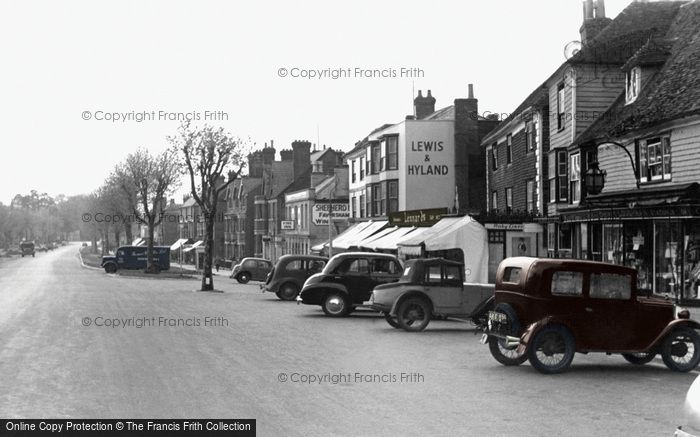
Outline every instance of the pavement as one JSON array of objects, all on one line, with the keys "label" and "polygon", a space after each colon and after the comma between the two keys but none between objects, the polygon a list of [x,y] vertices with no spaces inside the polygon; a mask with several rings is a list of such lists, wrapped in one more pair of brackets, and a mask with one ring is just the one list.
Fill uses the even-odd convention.
[{"label": "pavement", "polygon": [[255,418],[259,436],[487,435],[492,436],[533,435],[669,435],[684,421],[682,408],[686,391],[698,373],[675,374],[656,361],[646,366],[630,366],[620,357],[601,354],[577,355],[567,374],[543,376],[529,366],[503,367],[493,359],[470,324],[434,320],[423,333],[409,333],[391,328],[378,314],[361,310],[342,320],[327,318],[319,308],[280,301],[271,293],[260,294],[257,282],[243,285],[225,277],[215,277],[215,286],[224,293],[197,293],[198,279],[150,279],[110,275],[80,266],[76,244],[28,258],[0,263],[0,376],[0,418]]}]

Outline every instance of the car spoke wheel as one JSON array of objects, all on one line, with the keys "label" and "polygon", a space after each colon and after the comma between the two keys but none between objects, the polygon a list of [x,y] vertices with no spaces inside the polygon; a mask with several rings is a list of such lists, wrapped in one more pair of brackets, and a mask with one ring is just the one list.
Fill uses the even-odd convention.
[{"label": "car spoke wheel", "polygon": [[337,293],[332,293],[327,295],[324,301],[322,306],[324,313],[330,316],[335,317],[341,317],[347,315],[349,311],[349,304],[345,296]]},{"label": "car spoke wheel", "polygon": [[[489,336],[489,349],[493,357],[500,363],[506,366],[516,366],[522,364],[527,358],[526,353],[517,353],[517,346],[505,347],[505,340],[494,336]],[[507,319],[508,332],[500,332],[503,334],[519,337],[521,329],[516,313],[510,305],[506,304],[497,304],[495,311],[505,314]]]},{"label": "car spoke wheel", "polygon": [[651,351],[649,352],[644,352],[628,354],[622,354],[623,358],[630,363],[636,365],[643,365],[648,363],[653,360],[656,355],[656,352]]},{"label": "car spoke wheel", "polygon": [[116,266],[113,264],[106,264],[104,268],[106,273],[115,273],[117,270]]},{"label": "car spoke wheel", "polygon": [[397,329],[401,328],[401,327],[396,318],[388,313],[384,313],[384,317],[388,324],[394,328],[398,328]]},{"label": "car spoke wheel", "polygon": [[246,273],[240,273],[237,277],[237,281],[242,284],[246,284],[249,282],[250,278],[250,276]]},{"label": "car spoke wheel", "polygon": [[682,372],[687,372],[694,369],[700,361],[700,335],[693,329],[686,327],[682,327],[675,330],[665,338],[662,344],[661,355],[666,366],[673,371]]},{"label": "car spoke wheel", "polygon": [[431,309],[429,303],[423,299],[417,298],[409,298],[400,305],[397,314],[398,323],[402,329],[409,331],[421,331],[427,327],[431,318]]},{"label": "car spoke wheel", "polygon": [[290,301],[295,299],[299,292],[298,287],[294,283],[288,282],[281,286],[277,294],[278,297],[282,300]]},{"label": "car spoke wheel", "polygon": [[532,366],[542,373],[549,374],[560,373],[566,370],[572,362],[575,351],[574,339],[566,327],[554,325],[555,326],[546,326],[536,333],[532,339],[528,349],[528,357]]}]

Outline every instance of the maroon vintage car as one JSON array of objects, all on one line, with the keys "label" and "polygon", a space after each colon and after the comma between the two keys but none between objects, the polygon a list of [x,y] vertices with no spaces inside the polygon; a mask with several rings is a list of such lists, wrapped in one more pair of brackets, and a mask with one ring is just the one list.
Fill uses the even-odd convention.
[{"label": "maroon vintage car", "polygon": [[496,360],[505,365],[519,365],[527,359],[541,373],[558,373],[567,369],[571,363],[575,352],[596,352],[619,353],[632,364],[646,364],[659,353],[667,367],[674,371],[687,372],[695,368],[700,361],[700,336],[696,331],[700,324],[691,319],[687,310],[676,307],[670,299],[638,294],[636,271],[627,267],[591,261],[517,257],[504,260],[499,266],[496,277],[495,308],[489,315],[489,319],[482,342],[488,342],[490,351]]}]

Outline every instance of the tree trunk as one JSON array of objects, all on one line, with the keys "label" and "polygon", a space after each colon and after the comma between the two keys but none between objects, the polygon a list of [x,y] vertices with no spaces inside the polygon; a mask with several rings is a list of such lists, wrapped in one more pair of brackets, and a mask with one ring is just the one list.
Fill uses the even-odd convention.
[{"label": "tree trunk", "polygon": [[109,234],[109,230],[106,228],[104,231],[103,238],[102,253],[103,257],[105,255],[109,252],[110,245]]},{"label": "tree trunk", "polygon": [[205,236],[204,262],[201,291],[213,291],[214,287],[212,270],[212,266],[214,235],[214,222],[215,218],[210,214],[205,214]]},{"label": "tree trunk", "polygon": [[126,237],[126,245],[130,244],[133,240],[132,228],[132,224],[131,221],[127,220],[124,224],[124,228]]},{"label": "tree trunk", "polygon": [[120,237],[121,233],[118,227],[115,227],[114,231],[115,245],[115,251],[120,245]]},{"label": "tree trunk", "polygon": [[97,254],[97,232],[94,228],[92,234],[92,249],[93,253]]},{"label": "tree trunk", "polygon": [[154,228],[155,228],[154,224],[155,218],[149,218],[148,227],[147,257],[147,262],[146,273],[159,273],[159,267],[155,259],[153,252]]}]

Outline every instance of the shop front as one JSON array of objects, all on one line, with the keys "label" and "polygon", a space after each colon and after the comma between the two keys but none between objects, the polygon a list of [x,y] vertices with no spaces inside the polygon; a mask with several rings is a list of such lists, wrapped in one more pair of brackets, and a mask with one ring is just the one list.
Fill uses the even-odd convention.
[{"label": "shop front", "polygon": [[[571,238],[570,243],[564,243],[572,257],[602,261],[632,267],[637,270],[638,287],[643,291],[670,296],[685,304],[700,304],[699,296],[700,288],[700,193],[698,183],[655,190],[652,194],[638,191],[601,196],[592,196],[583,207],[561,212],[559,223],[549,225],[555,228],[558,239]],[[561,258],[566,256],[566,251],[558,251]]]}]

